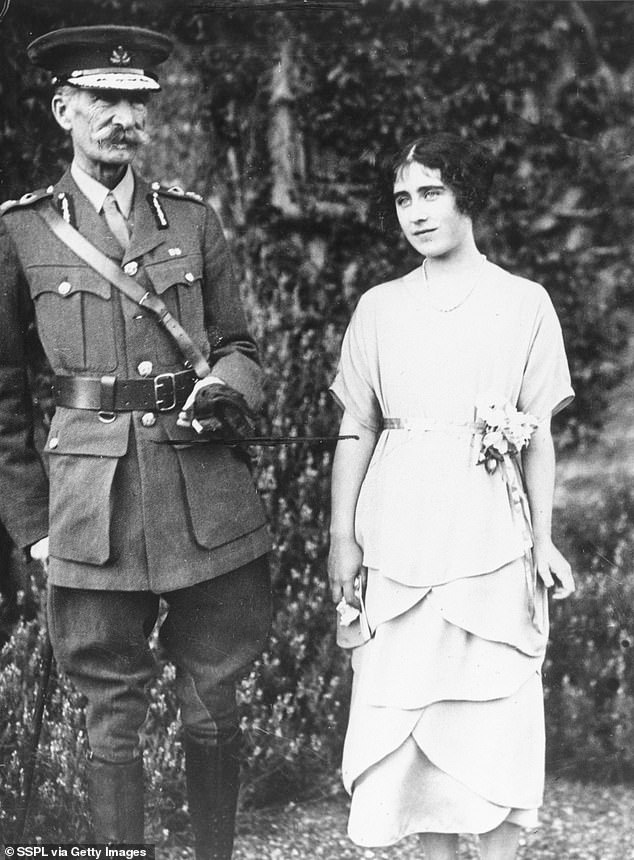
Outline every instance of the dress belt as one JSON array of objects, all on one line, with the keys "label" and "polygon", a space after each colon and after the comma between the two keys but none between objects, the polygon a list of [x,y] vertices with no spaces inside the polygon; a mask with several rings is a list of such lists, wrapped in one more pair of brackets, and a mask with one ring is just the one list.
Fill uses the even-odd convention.
[{"label": "dress belt", "polygon": [[450,432],[461,431],[472,435],[483,432],[484,424],[480,422],[462,422],[436,421],[431,419],[419,418],[415,417],[409,418],[383,417],[382,430],[390,430],[399,429],[423,432]]},{"label": "dress belt", "polygon": [[182,407],[192,390],[197,378],[192,369],[174,373],[162,373],[155,376],[141,379],[126,379],[109,375],[94,377],[57,375],[54,381],[54,394],[56,405],[64,407],[87,410],[93,410],[109,415],[122,411],[147,410],[166,412]]}]

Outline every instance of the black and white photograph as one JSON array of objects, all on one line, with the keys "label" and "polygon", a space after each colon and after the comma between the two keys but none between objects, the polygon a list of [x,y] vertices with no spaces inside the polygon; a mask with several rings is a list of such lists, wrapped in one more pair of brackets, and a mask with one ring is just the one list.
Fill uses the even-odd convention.
[{"label": "black and white photograph", "polygon": [[634,851],[634,2],[618,0],[0,0],[0,846],[6,858],[210,860],[629,860]]}]

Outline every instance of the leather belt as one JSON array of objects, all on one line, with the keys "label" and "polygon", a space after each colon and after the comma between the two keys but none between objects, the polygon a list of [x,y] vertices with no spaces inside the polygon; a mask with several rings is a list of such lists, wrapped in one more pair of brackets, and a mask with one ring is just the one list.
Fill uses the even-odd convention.
[{"label": "leather belt", "polygon": [[191,370],[172,373],[162,373],[152,377],[140,379],[125,379],[114,376],[90,377],[57,375],[54,382],[54,394],[56,405],[71,408],[97,411],[106,418],[112,416],[117,412],[138,410],[168,412],[182,407],[192,390],[197,378],[196,374]]}]

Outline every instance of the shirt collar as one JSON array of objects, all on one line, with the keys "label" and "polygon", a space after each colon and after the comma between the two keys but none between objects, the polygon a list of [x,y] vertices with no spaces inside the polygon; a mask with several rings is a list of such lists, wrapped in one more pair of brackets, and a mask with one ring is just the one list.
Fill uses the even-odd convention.
[{"label": "shirt collar", "polygon": [[[88,174],[73,160],[70,170],[72,176],[78,187],[98,213],[102,210],[104,201],[110,190]],[[134,174],[129,164],[123,177],[116,187],[111,192],[115,198],[120,210],[125,218],[129,218],[132,207],[134,192]]]}]

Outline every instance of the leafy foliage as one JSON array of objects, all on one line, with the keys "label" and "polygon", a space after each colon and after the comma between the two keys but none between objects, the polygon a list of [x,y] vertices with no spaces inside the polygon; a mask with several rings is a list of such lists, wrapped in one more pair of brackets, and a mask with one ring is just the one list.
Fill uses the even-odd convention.
[{"label": "leafy foliage", "polygon": [[[56,26],[117,20],[169,29],[179,40],[156,111],[155,139],[142,164],[152,179],[181,183],[204,194],[220,208],[234,250],[252,330],[259,341],[267,377],[267,429],[286,435],[336,433],[339,415],[326,390],[335,370],[341,336],[360,293],[417,264],[399,236],[380,181],[385,156],[409,138],[441,128],[479,136],[499,158],[498,181],[491,204],[478,228],[482,249],[500,265],[544,283],[551,293],[564,328],[578,399],[558,425],[559,444],[571,447],[598,432],[609,391],[618,381],[632,308],[628,152],[631,35],[634,9],[630,4],[488,2],[367,0],[356,10],[295,13],[196,11],[192,4],[123,0],[45,5],[22,0],[2,24],[5,50],[0,57],[0,98],[4,107],[0,187],[5,198],[47,183],[60,172],[68,151],[47,112],[48,91],[42,75],[29,67],[23,48],[31,37]],[[255,466],[276,542],[273,556],[276,615],[270,646],[239,689],[247,747],[245,800],[259,805],[313,789],[336,770],[345,724],[350,680],[347,655],[334,646],[333,614],[325,579],[331,447],[299,445],[259,452]],[[628,490],[607,491],[601,507],[560,512],[558,526],[581,584],[571,602],[554,608],[553,631],[546,676],[550,767],[585,776],[632,778],[633,764],[632,620],[625,607],[634,605],[628,562],[634,547],[634,502]],[[85,744],[80,700],[56,679],[42,758],[33,832],[70,839],[85,832],[81,754]],[[169,665],[155,683],[144,737],[150,833],[158,844],[171,832],[187,835],[179,721]],[[0,696],[7,706],[0,721],[1,766],[0,821],[11,832],[37,672],[38,632],[34,623],[19,630],[1,655]],[[271,145],[271,84],[283,44],[292,56],[286,119],[304,161],[292,164],[292,189],[298,212],[292,216],[271,204],[276,154]]]},{"label": "leafy foliage", "polygon": [[[280,12],[220,9],[213,3],[192,5],[142,0],[109,0],[97,4],[66,0],[53,10],[33,0],[21,0],[2,24],[5,49],[0,60],[0,97],[3,103],[1,196],[16,196],[57,176],[69,151],[49,114],[45,77],[27,62],[24,45],[35,35],[55,26],[120,20],[168,29],[180,40],[160,105],[154,145],[143,164],[161,180],[181,182],[216,200],[230,230],[260,232],[259,242],[247,244],[240,265],[245,279],[257,277],[256,266],[288,249],[288,232],[296,231],[294,256],[298,263],[288,282],[297,285],[314,239],[327,241],[322,254],[331,270],[319,282],[321,325],[329,324],[331,308],[346,300],[349,310],[358,295],[378,280],[411,268],[416,262],[401,240],[386,199],[381,164],[408,139],[441,129],[476,136],[497,155],[499,168],[495,194],[479,228],[481,247],[495,262],[546,285],[562,318],[578,399],[560,421],[560,444],[568,446],[597,433],[609,390],[618,382],[631,308],[631,178],[628,141],[631,134],[631,61],[626,46],[633,29],[634,11],[629,3],[579,4],[444,0],[440,3],[366,0],[355,10]],[[283,101],[291,115],[290,132],[297,145],[292,192],[304,217],[292,225],[269,204],[276,157],[270,137],[275,121],[271,90],[275,65],[286,47],[293,61]],[[323,204],[338,205],[334,219]],[[348,271],[348,295],[341,292]]]},{"label": "leafy foliage", "polygon": [[599,503],[589,508],[574,503],[561,512],[558,525],[560,543],[566,549],[577,578],[578,590],[566,603],[553,607],[553,631],[545,674],[551,767],[575,775],[630,781],[634,776],[634,584],[631,572],[634,559],[634,495],[628,485],[608,487]]}]

